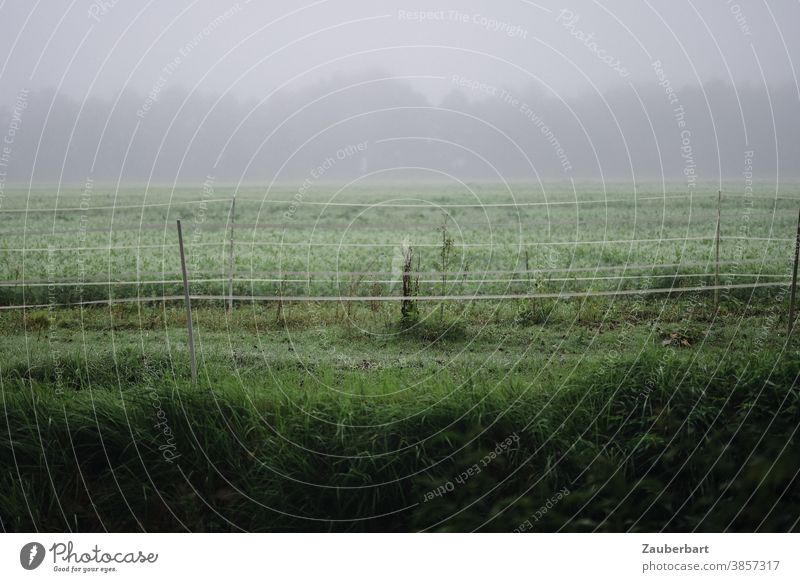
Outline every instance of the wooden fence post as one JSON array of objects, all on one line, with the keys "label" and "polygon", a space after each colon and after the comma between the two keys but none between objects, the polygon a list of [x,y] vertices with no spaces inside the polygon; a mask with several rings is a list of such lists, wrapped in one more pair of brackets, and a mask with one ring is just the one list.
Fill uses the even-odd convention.
[{"label": "wooden fence post", "polygon": [[413,292],[411,275],[413,255],[413,248],[404,243],[401,249],[403,260],[402,285],[402,293],[403,299],[401,303],[401,318],[404,323],[408,321],[412,317],[414,309],[413,300],[411,299]]},{"label": "wooden fence post", "polygon": [[788,334],[790,336],[793,329],[795,315],[795,309],[796,293],[798,269],[798,261],[800,258],[800,211],[798,214],[798,222],[796,238],[792,281],[791,288],[789,313]]},{"label": "wooden fence post", "polygon": [[187,313],[188,345],[190,356],[192,379],[194,385],[197,385],[197,372],[194,346],[192,314],[187,271],[181,224],[180,218],[177,223],[181,265],[184,291],[185,305]]},{"label": "wooden fence post", "polygon": [[720,254],[720,241],[721,219],[721,190],[718,190],[718,196],[717,221],[715,241],[715,255],[716,253],[715,262],[715,280],[714,303],[715,312],[719,310],[719,288]]},{"label": "wooden fence post", "polygon": [[229,258],[229,290],[228,313],[232,313],[233,303],[233,276],[235,259],[234,258],[234,238],[235,216],[235,201],[236,199],[235,194],[232,200],[231,211],[230,243]]}]

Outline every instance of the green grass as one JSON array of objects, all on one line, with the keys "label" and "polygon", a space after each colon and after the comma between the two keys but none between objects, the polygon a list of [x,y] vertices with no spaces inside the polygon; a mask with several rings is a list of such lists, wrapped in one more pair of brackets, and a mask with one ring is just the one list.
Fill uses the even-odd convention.
[{"label": "green grass", "polygon": [[[646,314],[625,303],[605,311],[602,319],[576,302],[560,305],[557,320],[546,325],[513,320],[521,301],[463,316],[453,311],[423,313],[424,331],[399,329],[365,306],[350,316],[387,334],[364,333],[332,306],[285,306],[279,320],[273,310],[237,309],[228,320],[220,309],[199,310],[200,386],[190,385],[180,310],[140,310],[130,307],[59,312],[58,326],[33,332],[18,313],[2,317],[2,392],[4,416],[0,517],[6,530],[289,531],[511,531],[538,515],[536,531],[689,531],[784,531],[798,527],[796,428],[800,422],[797,346],[772,331],[774,307],[746,316],[736,312],[710,320],[702,309],[676,299],[654,327]],[[464,483],[431,498],[512,435],[519,440]],[[541,516],[541,506],[565,487],[571,493]]]},{"label": "green grass", "polygon": [[[549,185],[545,190],[518,183],[508,189],[495,185],[472,185],[472,191],[430,186],[360,186],[338,192],[334,187],[316,187],[290,212],[297,190],[287,185],[270,190],[248,187],[237,191],[235,293],[243,295],[399,295],[403,243],[414,248],[414,267],[419,260],[421,294],[517,293],[658,288],[712,283],[716,213],[716,185],[698,189],[691,199],[678,189],[643,185],[634,193],[629,186],[581,185],[575,192],[568,186]],[[5,215],[0,235],[0,280],[19,283],[0,286],[0,304],[43,304],[182,293],[175,219],[182,218],[193,293],[218,295],[227,292],[230,188],[219,188],[210,199],[200,189],[96,189],[86,198],[79,189],[60,189],[57,200],[52,190],[8,190],[2,211],[21,211]],[[787,280],[796,222],[795,202],[782,197],[798,197],[796,186],[786,186],[778,194],[764,186],[747,199],[731,184],[723,201],[721,258],[724,283],[753,283],[752,273],[761,273],[761,282]],[[442,239],[442,214],[437,204],[479,205],[448,208],[447,235]],[[447,243],[445,284],[441,275],[443,239]],[[404,208],[390,205],[419,203],[420,198],[431,206]],[[50,280],[83,284],[49,286]],[[574,273],[547,269],[585,269]],[[377,274],[350,275],[363,270]],[[627,279],[607,279],[623,273]]]},{"label": "green grass", "polygon": [[[0,527],[6,531],[661,531],[797,531],[800,514],[797,431],[800,422],[800,353],[796,336],[787,339],[786,289],[724,291],[718,312],[709,293],[416,304],[414,316],[401,321],[399,303],[241,302],[228,314],[219,300],[193,302],[200,383],[190,382],[185,310],[180,302],[0,311]],[[419,293],[514,293],[653,288],[711,283],[711,241],[662,239],[714,235],[715,197],[638,201],[623,187],[549,188],[547,194],[515,184],[514,200],[551,202],[627,198],[624,205],[575,205],[453,209],[446,235],[454,244],[442,255],[441,213],[424,209],[329,207],[300,204],[287,219],[254,187],[240,192],[240,221],[279,224],[237,234],[237,294],[398,294],[402,244],[409,239],[423,272],[436,272],[444,261],[453,275],[421,277]],[[127,279],[175,278],[174,218],[179,210],[187,225],[191,273],[224,280],[192,283],[193,294],[222,293],[227,265],[226,232],[207,225],[226,221],[227,204],[209,202],[202,215],[181,205],[105,211],[22,214],[4,222],[3,231],[27,229],[25,235],[0,234],[0,279]],[[760,272],[785,281],[792,242],[755,239],[792,237],[794,214],[763,189],[749,208],[741,198],[725,199],[723,234],[751,239],[723,243],[722,260],[760,260],[764,265],[728,265],[728,275]],[[181,293],[179,283],[83,287],[11,284],[0,287],[0,306]],[[421,198],[434,202],[473,203],[476,196],[452,189],[409,186],[343,192],[337,202]],[[201,191],[98,191],[92,192],[91,206],[198,201]],[[626,269],[649,277],[622,281],[602,279],[604,267],[689,262],[673,280],[674,268]],[[9,191],[4,208],[54,207],[53,191]],[[389,279],[334,274],[310,279],[286,271],[385,271]],[[486,282],[472,270],[523,270],[526,264],[533,273],[513,273],[509,282]],[[478,185],[475,192],[484,202],[506,202],[511,196],[498,187]],[[551,242],[658,238],[658,242],[579,246]],[[589,281],[567,280],[545,269],[584,267]],[[58,206],[80,206],[80,191],[63,190]],[[117,231],[111,225],[162,224],[165,230]],[[290,200],[296,192],[283,185],[267,197]],[[326,201],[335,191],[321,188],[303,200]],[[658,188],[643,187],[638,197],[664,196]],[[385,244],[377,250],[338,243]],[[753,278],[723,276],[723,282],[743,283]],[[244,281],[250,272],[275,281]],[[297,246],[268,246],[283,239]]]},{"label": "green grass", "polygon": [[[149,362],[153,372],[136,380],[55,394],[49,382],[3,380],[3,407],[10,432],[2,432],[0,453],[5,471],[0,489],[0,513],[5,530],[81,530],[304,531],[513,530],[532,517],[544,502],[565,486],[571,493],[534,525],[537,531],[721,531],[796,531],[800,505],[797,493],[797,429],[800,410],[797,361],[766,352],[741,366],[707,357],[690,363],[691,355],[677,352],[666,358],[654,348],[636,359],[624,358],[610,365],[588,364],[558,381],[515,372],[502,379],[491,370],[480,370],[469,378],[448,371],[421,379],[410,388],[401,374],[378,371],[351,375],[329,368],[314,371],[327,388],[285,368],[243,385],[231,377],[193,388],[184,379],[172,380],[161,362]],[[446,485],[514,434],[518,441],[484,466],[480,473],[431,501],[429,492]],[[168,424],[170,441],[158,423],[160,419]],[[350,397],[333,388],[345,387]]]}]

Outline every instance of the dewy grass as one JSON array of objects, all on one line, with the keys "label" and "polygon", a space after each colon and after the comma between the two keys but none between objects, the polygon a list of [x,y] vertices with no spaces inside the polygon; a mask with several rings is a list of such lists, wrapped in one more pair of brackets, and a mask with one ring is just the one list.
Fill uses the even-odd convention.
[{"label": "dewy grass", "polygon": [[[549,185],[545,191],[526,185],[514,185],[513,194],[495,186],[481,187],[478,206],[449,208],[444,225],[436,212],[371,203],[383,200],[423,197],[436,205],[475,204],[474,196],[435,186],[410,186],[381,189],[352,188],[336,194],[336,202],[371,205],[367,214],[358,206],[326,206],[323,215],[315,203],[329,201],[334,191],[323,186],[308,194],[287,220],[278,201],[292,199],[291,189],[274,189],[266,201],[258,188],[241,188],[237,195],[237,212],[241,217],[258,216],[258,226],[239,226],[235,255],[234,295],[283,295],[400,294],[399,267],[391,264],[406,238],[414,249],[415,262],[423,272],[446,271],[421,278],[419,295],[439,295],[445,287],[451,294],[508,293],[520,279],[521,264],[536,273],[540,291],[637,289],[712,284],[717,187],[699,188],[691,203],[678,192],[658,186],[638,185],[636,194],[622,186],[606,195],[589,183],[576,189]],[[0,305],[65,303],[95,300],[182,294],[175,224],[176,213],[187,212],[186,202],[198,201],[198,192],[192,188],[104,191],[100,187],[93,194],[94,204],[103,209],[90,212],[35,212],[52,206],[52,191],[9,191],[8,200],[26,200],[31,210],[23,224],[12,221],[0,231]],[[721,282],[741,283],[787,277],[786,264],[791,255],[796,219],[791,200],[774,199],[774,193],[758,189],[747,209],[739,197],[724,198],[721,255]],[[214,203],[205,210],[205,224],[192,225],[187,250],[193,294],[227,295],[229,262],[227,230],[229,203]],[[58,208],[80,207],[81,189],[61,188]],[[364,271],[367,266],[381,275],[352,275],[348,270]],[[551,268],[584,269],[578,272],[546,273]],[[738,238],[744,226],[749,235],[745,245]],[[21,270],[21,250],[25,249],[25,270]],[[220,198],[233,193],[220,186]],[[75,235],[85,231],[78,246]],[[342,235],[341,224],[350,225]]]},{"label": "dewy grass", "polygon": [[[330,389],[338,372],[317,369],[318,382],[285,370],[242,385],[231,375],[193,389],[186,381],[149,376],[121,391],[113,384],[59,395],[39,380],[3,378],[2,395],[5,420],[0,457],[6,470],[0,489],[0,517],[5,530],[257,530],[262,531],[513,530],[536,513],[540,504],[565,487],[570,493],[535,523],[537,531],[763,530],[784,531],[793,527],[800,503],[797,492],[797,430],[800,419],[800,393],[797,386],[798,361],[766,352],[744,366],[706,359],[690,364],[688,354],[665,359],[656,350],[609,365],[592,364],[563,381],[530,382],[525,374],[499,379],[487,372],[469,379],[446,373],[429,377],[411,389],[397,374],[351,375],[342,383],[355,398]],[[476,464],[481,470],[458,483],[454,480]],[[515,445],[494,451],[513,434]],[[426,500],[426,493],[445,487],[434,500]],[[772,502],[781,498],[780,512]]]},{"label": "dewy grass", "polygon": [[[708,283],[715,199],[698,192],[691,204],[657,188],[640,188],[630,204],[605,205],[604,194],[587,186],[547,191],[548,208],[523,204],[545,200],[541,192],[516,184],[513,200],[496,187],[477,185],[484,208],[452,208],[446,232],[422,209],[374,205],[367,217],[358,207],[328,206],[319,221],[320,206],[299,205],[290,224],[265,221],[237,238],[234,294],[402,294],[402,273],[412,271],[402,249],[413,247],[414,274],[405,281],[413,311],[403,320],[399,303],[237,303],[229,314],[223,301],[193,301],[199,373],[198,387],[190,385],[185,312],[180,302],[0,311],[0,527],[7,531],[780,531],[797,530],[800,507],[797,433],[800,417],[798,338],[786,338],[787,296],[771,288],[725,292],[717,312],[710,293],[579,298],[569,300],[424,303],[420,295],[525,291],[647,289]],[[0,306],[182,293],[177,275],[173,209],[197,196],[192,190],[148,191],[146,201],[171,200],[177,205],[146,206],[144,191],[96,192],[95,205],[136,207],[135,217],[97,210],[82,219],[76,212],[30,213],[25,234],[3,231]],[[724,212],[721,279],[736,283],[758,274],[785,280],[795,224],[784,202],[758,194],[748,215],[748,243],[737,246],[724,237],[738,234],[736,207]],[[189,248],[193,294],[227,294],[227,232],[201,227]],[[436,203],[473,203],[473,198],[445,189],[421,193],[416,186],[380,192],[342,192],[337,201],[362,203],[365,197],[427,198]],[[242,188],[236,205],[241,217],[262,207],[263,191]],[[52,203],[50,192],[24,193],[31,209]],[[225,223],[228,204],[208,207],[208,224]],[[58,207],[77,207],[79,192],[63,189]],[[75,249],[75,231],[86,226],[85,249]],[[25,245],[25,285],[21,281],[21,246]],[[361,268],[389,275],[355,275]],[[331,199],[322,187],[317,202]]]}]

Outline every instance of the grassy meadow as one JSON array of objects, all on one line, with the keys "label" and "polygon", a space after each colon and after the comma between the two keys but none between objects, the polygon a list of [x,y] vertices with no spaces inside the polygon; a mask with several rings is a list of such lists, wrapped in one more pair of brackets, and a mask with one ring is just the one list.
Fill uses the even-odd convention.
[{"label": "grassy meadow", "polygon": [[[389,186],[234,188],[210,185],[189,187],[8,190],[0,210],[0,388],[3,416],[0,441],[0,527],[12,531],[797,531],[800,508],[798,427],[800,423],[800,340],[787,334],[788,290],[800,187],[758,188],[751,197],[727,188],[718,208],[716,187],[700,188],[690,197],[677,185],[537,185]],[[175,221],[182,219],[191,287],[199,379],[191,383],[184,304],[152,298],[183,295]],[[402,318],[399,297],[409,248],[412,277],[412,315]],[[232,311],[222,298],[229,292],[231,199],[236,192]],[[715,276],[717,212],[721,211],[719,276]],[[426,298],[459,295],[479,298],[457,301]],[[720,284],[718,309],[709,289]]]}]

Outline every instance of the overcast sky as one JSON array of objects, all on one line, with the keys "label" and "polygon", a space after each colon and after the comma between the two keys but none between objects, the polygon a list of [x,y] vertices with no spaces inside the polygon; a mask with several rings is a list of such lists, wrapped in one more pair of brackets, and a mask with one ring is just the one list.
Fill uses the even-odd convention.
[{"label": "overcast sky", "polygon": [[[630,80],[641,83],[653,82],[652,61],[662,61],[675,85],[713,80],[775,84],[794,81],[800,48],[800,1],[717,0],[657,2],[653,0],[530,2],[524,0],[409,2],[334,0],[311,2],[276,0],[231,3],[217,0],[153,2],[118,0],[54,2],[7,0],[0,4],[0,53],[5,56],[2,69],[2,97],[7,103],[19,87],[56,87],[78,98],[87,94],[109,96],[127,86],[146,93],[156,84],[164,66],[200,38],[166,82],[213,92],[229,91],[240,97],[258,97],[281,84],[303,85],[341,73],[347,74],[377,68],[402,76],[448,77],[455,72],[494,85],[503,84],[521,87],[533,79],[561,94],[608,88]],[[447,79],[416,80],[416,85],[434,99],[451,89]],[[589,45],[593,40],[603,56],[616,58],[630,75],[626,78],[605,63]]]},{"label": "overcast sky", "polygon": [[[120,0],[70,1],[0,0],[0,99],[6,125],[21,92],[31,91],[30,104],[45,108],[35,138],[57,118],[46,116],[56,99],[71,99],[76,108],[54,114],[65,128],[81,121],[62,118],[70,112],[81,118],[91,115],[91,98],[108,102],[106,115],[121,94],[138,94],[127,114],[173,111],[163,104],[171,90],[205,102],[193,110],[202,120],[219,97],[245,103],[236,122],[278,90],[281,95],[311,100],[335,88],[391,77],[393,90],[408,89],[408,103],[418,105],[420,97],[432,106],[453,102],[453,91],[461,92],[467,101],[489,101],[500,108],[505,94],[515,100],[539,90],[543,98],[604,105],[616,91],[618,101],[647,94],[665,97],[660,106],[671,106],[669,91],[694,91],[712,82],[730,87],[731,98],[740,101],[727,122],[741,125],[746,116],[752,128],[742,134],[758,134],[752,124],[770,123],[769,96],[779,91],[789,114],[797,92],[797,63],[800,52],[800,3],[796,0],[765,1],[729,0],[650,0],[531,2],[526,0],[394,1],[381,0],[259,1],[173,0],[167,2]],[[740,90],[764,92],[759,111],[742,111]],[[697,125],[715,114],[707,103],[704,111],[693,111]],[[329,122],[337,122],[343,110],[331,106]],[[785,136],[783,147],[793,149],[798,136]],[[359,88],[351,88],[353,99],[359,99]],[[230,136],[223,133],[217,137],[224,143]],[[368,104],[380,108],[380,98]],[[644,118],[641,130],[650,131]],[[294,112],[284,106],[284,116]]]}]

